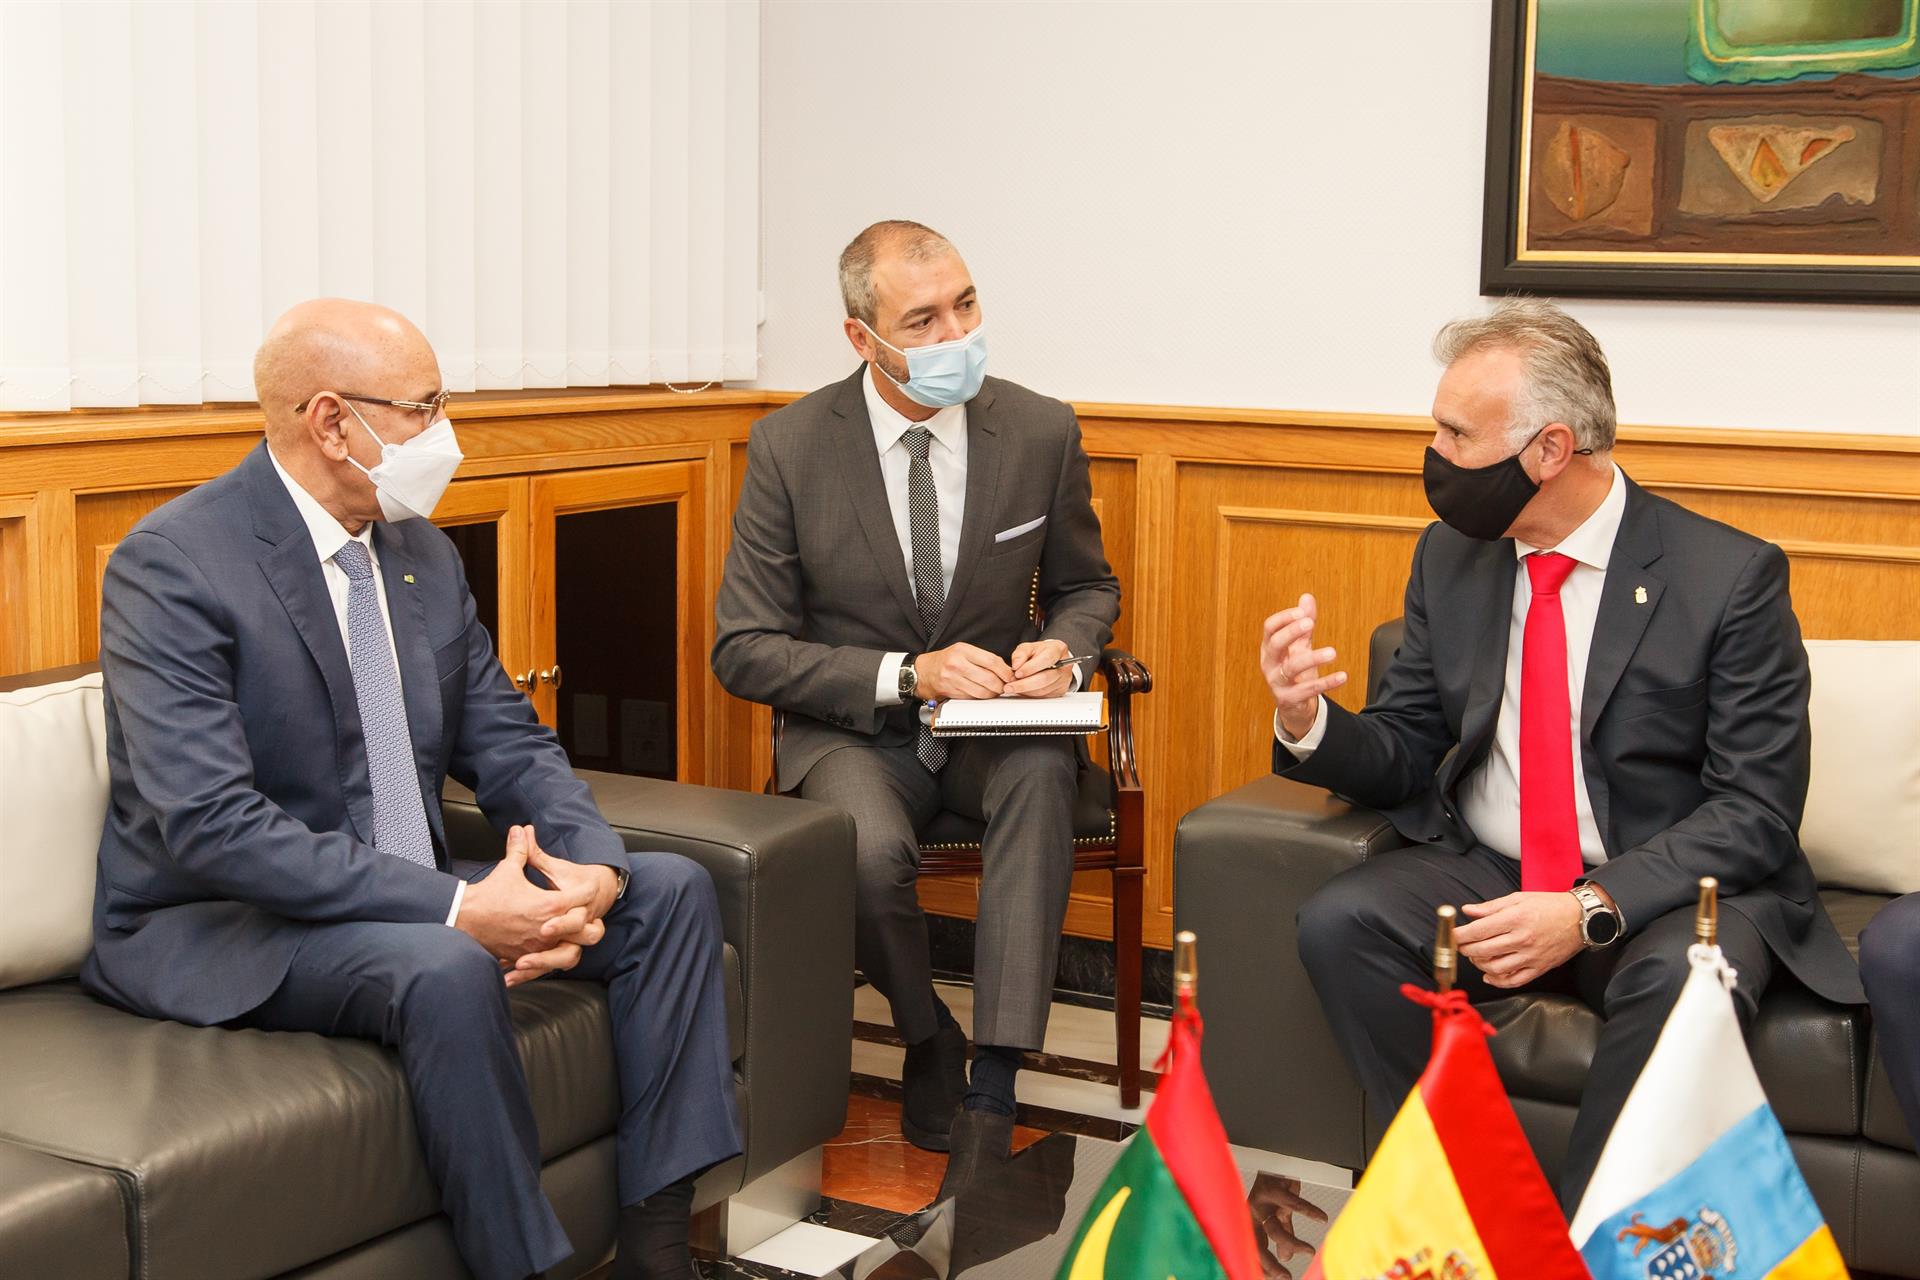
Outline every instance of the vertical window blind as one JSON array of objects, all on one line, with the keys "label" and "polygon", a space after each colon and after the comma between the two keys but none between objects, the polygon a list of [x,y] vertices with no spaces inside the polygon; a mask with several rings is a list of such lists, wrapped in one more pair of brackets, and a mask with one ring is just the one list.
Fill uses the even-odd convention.
[{"label": "vertical window blind", "polygon": [[376,300],[409,315],[433,342],[452,390],[751,380],[757,371],[760,0],[11,0],[0,6],[0,411],[252,400],[251,357],[266,327],[288,304],[322,294]]}]

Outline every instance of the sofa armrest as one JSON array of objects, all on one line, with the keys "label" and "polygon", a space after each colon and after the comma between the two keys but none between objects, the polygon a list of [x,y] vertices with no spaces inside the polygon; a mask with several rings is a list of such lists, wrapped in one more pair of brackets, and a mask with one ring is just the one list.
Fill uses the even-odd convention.
[{"label": "sofa armrest", "polygon": [[[706,867],[716,885],[724,935],[740,957],[745,1005],[745,1049],[740,1065],[745,1091],[745,1183],[837,1135],[844,1123],[851,1063],[853,968],[854,828],[848,813],[815,802],[623,775],[580,771],[603,815],[631,850],[679,853]],[[502,842],[461,789],[450,783],[444,804],[447,838],[457,857],[497,858]]]},{"label": "sofa armrest", "polygon": [[1385,819],[1304,784],[1269,775],[1194,809],[1180,821],[1175,837],[1175,928],[1196,933],[1201,976],[1200,1001],[1209,1025],[1203,1052],[1210,1085],[1232,1142],[1358,1169],[1365,1163],[1366,1135],[1360,1088],[1340,1053],[1298,956],[1296,914],[1307,898],[1336,873],[1405,842]]}]

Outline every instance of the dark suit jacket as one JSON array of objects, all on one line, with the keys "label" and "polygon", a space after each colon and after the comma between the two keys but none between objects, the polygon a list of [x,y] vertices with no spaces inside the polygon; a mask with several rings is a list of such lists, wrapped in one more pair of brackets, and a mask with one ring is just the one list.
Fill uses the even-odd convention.
[{"label": "dark suit jacket", "polygon": [[[929,635],[922,627],[892,517],[862,387],[865,365],[851,376],[781,409],[754,425],[723,583],[718,594],[713,670],[730,693],[786,712],[775,763],[779,790],[795,789],[816,761],[836,747],[858,744],[905,745],[913,740],[915,708],[875,706],[876,679],[886,652],[918,653],[964,641],[1006,657],[1023,640],[1057,637],[1075,654],[1099,655],[1119,613],[1120,588],[1105,558],[1077,422],[1069,406],[993,377],[967,406],[968,470],[960,549],[943,616]],[[1045,524],[1001,544],[994,535],[1044,516]],[[1044,629],[1033,626],[1030,602],[1036,568]]]},{"label": "dark suit jacket", "polygon": [[447,775],[471,786],[496,827],[535,822],[543,848],[576,861],[616,864],[624,851],[550,732],[506,677],[477,618],[458,555],[444,534],[424,520],[374,525],[420,784],[441,870],[424,867],[374,849],[372,796],[349,660],[309,532],[262,444],[232,471],[159,508],[134,528],[110,558],[103,587],[101,646],[111,791],[95,897],[95,946],[81,974],[90,991],[137,1011],[197,1024],[219,1023],[252,1009],[276,989],[305,930],[313,923],[347,921],[444,923],[457,884],[447,865],[439,795]]},{"label": "dark suit jacket", "polygon": [[[1589,873],[1617,901],[1631,928],[1696,902],[1699,877],[1718,876],[1726,905],[1750,919],[1789,968],[1814,991],[1839,1002],[1863,1001],[1856,968],[1818,901],[1815,878],[1796,840],[1810,775],[1809,668],[1788,592],[1788,563],[1780,548],[1651,495],[1628,480],[1626,506],[1605,580],[1583,689],[1581,745],[1585,781],[1609,860]],[[1381,810],[1407,838],[1463,851],[1476,840],[1458,813],[1458,784],[1491,750],[1502,694],[1517,561],[1511,541],[1479,542],[1436,522],[1421,535],[1405,594],[1404,639],[1374,701],[1357,716],[1331,703],[1323,744],[1302,764],[1276,742],[1274,770]]]}]

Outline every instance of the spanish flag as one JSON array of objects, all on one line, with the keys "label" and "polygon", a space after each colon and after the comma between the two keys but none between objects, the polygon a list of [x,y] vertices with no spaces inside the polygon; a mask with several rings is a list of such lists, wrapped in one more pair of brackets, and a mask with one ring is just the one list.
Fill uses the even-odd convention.
[{"label": "spanish flag", "polygon": [[1202,1071],[1199,1054],[1202,1024],[1189,990],[1180,991],[1167,1054],[1171,1060],[1146,1119],[1099,1190],[1057,1274],[1057,1280],[1260,1280],[1262,1273],[1243,1186]]},{"label": "spanish flag", "polygon": [[1402,994],[1434,1010],[1433,1045],[1428,1066],[1387,1131],[1365,1173],[1305,1276],[1312,1280],[1589,1280],[1587,1269],[1572,1246],[1565,1221],[1503,1091],[1484,1040],[1492,1032],[1460,991],[1431,993],[1403,985]]}]

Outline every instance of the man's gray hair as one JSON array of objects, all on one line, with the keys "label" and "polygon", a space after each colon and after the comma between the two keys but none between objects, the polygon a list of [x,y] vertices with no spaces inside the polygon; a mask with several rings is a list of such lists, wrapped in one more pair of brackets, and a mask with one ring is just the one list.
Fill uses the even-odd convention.
[{"label": "man's gray hair", "polygon": [[1521,443],[1552,422],[1565,423],[1573,432],[1577,447],[1603,455],[1614,447],[1617,421],[1608,361],[1592,334],[1558,306],[1541,299],[1513,298],[1502,301],[1489,315],[1457,319],[1441,328],[1434,341],[1434,355],[1445,367],[1474,352],[1492,349],[1514,350],[1523,355],[1525,379],[1514,406],[1511,443]]},{"label": "man's gray hair", "polygon": [[839,283],[847,315],[874,325],[877,305],[873,281],[873,268],[883,249],[895,249],[909,261],[928,261],[955,252],[953,245],[941,234],[919,223],[906,220],[885,220],[866,227],[843,251],[839,260]]}]

